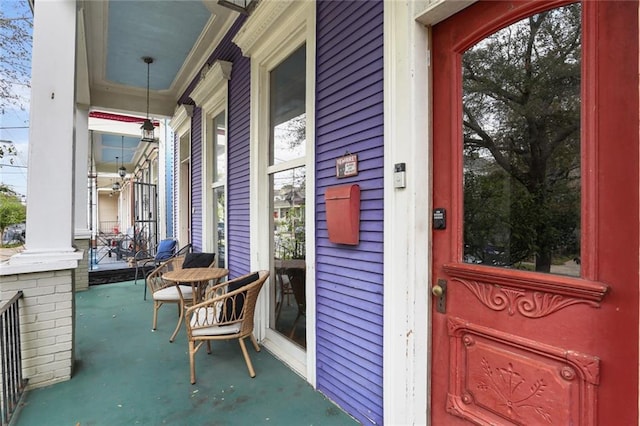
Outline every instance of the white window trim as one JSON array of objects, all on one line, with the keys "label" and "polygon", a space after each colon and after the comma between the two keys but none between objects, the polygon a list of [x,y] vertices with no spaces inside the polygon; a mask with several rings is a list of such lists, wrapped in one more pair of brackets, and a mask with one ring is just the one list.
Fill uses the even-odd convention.
[{"label": "white window trim", "polygon": [[[267,174],[269,130],[268,113],[269,72],[303,44],[306,44],[306,114],[307,126],[305,158],[300,164],[305,166],[306,180],[310,183],[315,182],[315,132],[315,1],[288,1],[261,2],[233,40],[242,50],[244,55],[251,57],[251,132],[250,176],[251,194],[250,198],[251,254],[251,269],[269,269],[270,265],[269,186],[269,179],[264,178]],[[312,386],[316,386],[316,341],[315,326],[316,322],[315,277],[315,208],[306,208],[305,220],[308,225],[306,232],[306,256],[307,262],[306,289],[307,305],[306,314],[307,346],[310,350],[303,350],[279,334],[268,328],[270,287],[273,280],[269,281],[258,302],[256,332],[258,337],[267,348],[307,380]],[[315,185],[307,184],[305,197],[313,204],[315,199]],[[269,171],[276,170],[272,166]]]},{"label": "white window trim", "polygon": [[[175,168],[174,175],[174,205],[181,206],[184,197],[190,197],[190,194],[182,194],[184,186],[182,180],[182,173],[183,163],[190,163],[190,148],[191,138],[190,133],[194,107],[191,105],[181,105],[176,108],[173,116],[168,125],[174,130],[174,135],[177,140],[175,147],[173,143]],[[174,208],[174,213],[173,224],[174,230],[173,235],[180,239],[180,244],[183,245],[190,241],[190,235],[182,235],[183,229],[182,225],[184,220],[183,216],[191,214],[188,212],[183,212],[181,208]],[[182,157],[182,145],[187,142],[189,151],[186,157]],[[191,220],[187,217],[187,226],[186,232],[190,232]]]},{"label": "white window trim", "polygon": [[190,130],[191,124],[190,120],[193,115],[193,105],[181,105],[176,108],[173,116],[169,123],[170,127],[172,128],[179,139],[186,133]]},{"label": "white window trim", "polygon": [[[225,200],[228,200],[227,193],[227,186],[228,173],[225,174],[224,182],[213,183],[213,176],[214,170],[212,149],[214,141],[214,130],[212,126],[213,119],[221,112],[225,111],[225,123],[228,137],[228,82],[231,77],[232,63],[220,60],[216,60],[213,64],[203,70],[199,82],[191,93],[190,96],[202,110],[202,148],[201,152],[202,180],[199,184],[202,188],[202,222],[203,250],[211,252],[215,251],[217,228],[214,224],[214,214],[213,207],[214,203],[213,188],[221,185],[225,185]],[[228,162],[228,151],[226,157]]]}]

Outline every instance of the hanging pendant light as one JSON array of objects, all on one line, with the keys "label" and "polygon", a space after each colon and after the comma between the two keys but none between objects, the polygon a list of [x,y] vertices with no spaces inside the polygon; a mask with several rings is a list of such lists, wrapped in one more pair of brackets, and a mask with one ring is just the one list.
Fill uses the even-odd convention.
[{"label": "hanging pendant light", "polygon": [[122,136],[121,148],[122,150],[121,155],[122,153],[122,164],[120,168],[119,166],[118,173],[121,179],[124,179],[126,175],[126,169],[124,166],[124,151],[123,147],[124,143],[124,136]]},{"label": "hanging pendant light", "polygon": [[[117,192],[118,191],[120,190],[120,183],[116,180],[112,185],[112,190]],[[119,157],[117,156],[115,157],[116,161],[116,167],[118,166],[119,162]]]},{"label": "hanging pendant light", "polygon": [[147,113],[147,117],[144,121],[141,127],[142,135],[141,141],[146,142],[155,142],[154,131],[154,127],[153,123],[149,120],[149,93],[150,89],[149,80],[149,76],[150,64],[153,63],[153,58],[149,57],[142,57],[143,61],[147,64],[147,88],[146,99]]}]

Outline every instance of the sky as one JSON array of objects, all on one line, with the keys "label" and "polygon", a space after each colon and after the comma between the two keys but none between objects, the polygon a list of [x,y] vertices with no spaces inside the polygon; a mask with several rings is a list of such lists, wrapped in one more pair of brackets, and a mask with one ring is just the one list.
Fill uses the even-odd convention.
[{"label": "sky", "polygon": [[[27,171],[29,128],[29,103],[30,89],[23,86],[14,86],[15,93],[20,93],[23,100],[21,107],[8,107],[0,110],[0,140],[12,141],[17,151],[17,156],[0,158],[0,182],[8,185],[19,194],[27,196]],[[0,6],[3,17],[10,19],[21,16],[32,16],[27,0],[0,0]],[[8,161],[13,157],[13,165]]]}]

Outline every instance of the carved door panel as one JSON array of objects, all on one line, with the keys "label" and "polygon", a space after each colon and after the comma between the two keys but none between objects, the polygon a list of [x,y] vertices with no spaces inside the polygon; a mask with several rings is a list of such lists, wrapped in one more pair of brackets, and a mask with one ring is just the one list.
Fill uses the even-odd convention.
[{"label": "carved door panel", "polygon": [[431,424],[571,425],[636,424],[638,420],[638,198],[638,2],[480,1],[432,28],[434,150],[432,299]]}]

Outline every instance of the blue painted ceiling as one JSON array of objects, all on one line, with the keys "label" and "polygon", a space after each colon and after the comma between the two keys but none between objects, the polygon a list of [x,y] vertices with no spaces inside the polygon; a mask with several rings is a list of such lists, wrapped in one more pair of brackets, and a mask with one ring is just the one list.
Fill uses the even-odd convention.
[{"label": "blue painted ceiling", "polygon": [[[146,56],[155,59],[149,67],[149,117],[154,120],[160,120],[171,116],[179,98],[188,85],[199,73],[207,57],[239,14],[218,4],[216,0],[101,0],[78,0],[78,6],[83,14],[83,22],[79,32],[79,64],[87,67],[86,82],[88,90],[80,102],[88,102],[91,110],[144,118],[147,114],[147,65],[142,58]],[[115,156],[122,157],[124,151],[124,165],[130,173],[142,156],[141,151],[149,147],[148,143],[141,142],[137,135],[140,123],[133,123],[123,135],[113,130],[111,126],[101,123],[99,128],[92,128],[93,149],[92,153],[97,173],[111,174],[117,170]],[[124,147],[120,146],[124,135]]]},{"label": "blue painted ceiling", "polygon": [[118,157],[120,162],[130,163],[132,162],[134,155],[140,141],[140,137],[136,137],[108,134],[103,134],[101,140],[102,149],[101,150],[101,158],[102,162],[115,164],[116,160],[116,156]]},{"label": "blue painted ceiling", "polygon": [[168,90],[211,15],[208,9],[199,1],[109,1],[109,12],[107,44],[106,80],[129,86],[147,87],[147,65],[141,58],[147,56],[153,58],[154,62],[149,67],[149,85],[152,90]]}]

